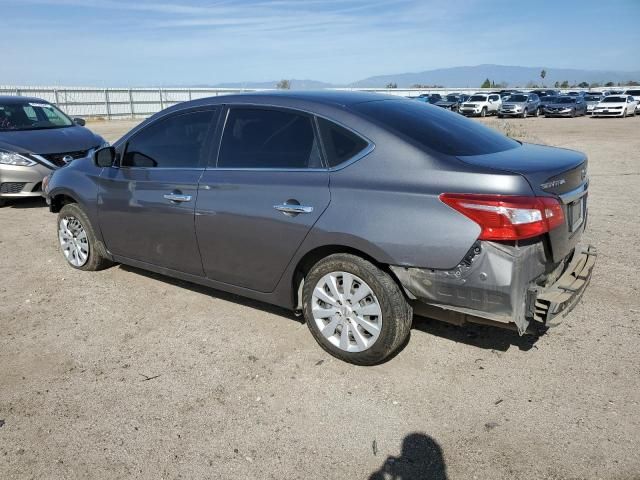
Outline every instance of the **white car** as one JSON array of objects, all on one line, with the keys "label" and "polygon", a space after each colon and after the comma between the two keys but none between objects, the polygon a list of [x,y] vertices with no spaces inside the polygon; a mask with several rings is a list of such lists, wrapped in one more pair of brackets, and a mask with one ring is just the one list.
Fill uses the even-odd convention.
[{"label": "white car", "polygon": [[499,94],[474,94],[465,102],[460,107],[458,112],[466,116],[477,116],[484,117],[487,115],[496,115],[502,105],[502,101]]},{"label": "white car", "polygon": [[624,95],[629,95],[633,96],[637,103],[636,108],[636,114],[640,113],[640,88],[635,88],[633,89],[629,89],[625,90]]},{"label": "white car", "polygon": [[593,117],[617,116],[623,118],[629,115],[635,116],[638,103],[632,95],[611,95],[602,99],[594,108],[592,112]]}]

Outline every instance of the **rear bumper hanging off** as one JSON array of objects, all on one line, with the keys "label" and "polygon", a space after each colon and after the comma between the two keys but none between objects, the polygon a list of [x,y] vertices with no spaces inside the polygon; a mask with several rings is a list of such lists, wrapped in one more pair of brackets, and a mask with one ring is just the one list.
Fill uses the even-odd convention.
[{"label": "rear bumper hanging off", "polygon": [[569,265],[555,283],[543,289],[535,287],[531,289],[533,309],[532,314],[534,320],[541,322],[546,326],[557,326],[560,322],[560,316],[564,316],[571,311],[580,299],[590,281],[597,253],[595,247],[590,245],[585,248],[576,251]]}]

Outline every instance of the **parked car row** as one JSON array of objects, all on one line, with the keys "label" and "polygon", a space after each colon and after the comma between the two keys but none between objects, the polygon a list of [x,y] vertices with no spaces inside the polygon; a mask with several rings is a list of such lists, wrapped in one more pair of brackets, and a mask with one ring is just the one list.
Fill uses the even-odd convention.
[{"label": "parked car row", "polygon": [[487,93],[479,92],[470,96],[463,94],[452,93],[443,98],[440,94],[425,94],[415,98],[420,101],[436,105],[457,112],[466,116],[475,116],[484,117],[488,115],[496,115],[500,118],[509,117],[516,117],[525,118],[529,116],[562,117],[573,117],[587,115],[593,115],[594,117],[617,116],[621,117],[634,116],[640,112],[640,89],[629,89],[619,94],[596,92],[572,91],[562,94],[555,90],[535,90],[528,92],[516,90],[503,90]]}]

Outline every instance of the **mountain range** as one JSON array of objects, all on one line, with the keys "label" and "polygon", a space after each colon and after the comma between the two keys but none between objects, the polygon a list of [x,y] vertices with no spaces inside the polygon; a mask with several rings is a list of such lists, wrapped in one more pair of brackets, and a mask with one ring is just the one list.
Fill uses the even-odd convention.
[{"label": "mountain range", "polygon": [[[314,80],[303,80],[291,79],[291,89],[314,89],[338,87],[381,88],[390,83],[396,84],[398,88],[407,88],[417,84],[426,85],[438,85],[446,87],[479,87],[487,78],[494,82],[513,87],[524,87],[531,83],[540,84],[551,86],[558,82],[568,81],[571,85],[583,82],[594,83],[619,82],[623,84],[632,80],[640,82],[640,70],[632,71],[592,70],[540,67],[509,66],[489,64],[484,65],[453,67],[416,72],[379,75],[370,77],[347,84],[335,84]],[[239,82],[214,85],[218,87],[241,88],[275,88],[277,80],[267,82]],[[547,71],[544,80],[539,77],[542,70]]]}]

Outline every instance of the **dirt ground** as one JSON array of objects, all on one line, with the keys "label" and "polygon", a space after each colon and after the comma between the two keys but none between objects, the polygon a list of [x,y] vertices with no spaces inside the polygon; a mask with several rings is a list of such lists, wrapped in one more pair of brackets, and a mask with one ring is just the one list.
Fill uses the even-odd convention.
[{"label": "dirt ground", "polygon": [[[586,151],[591,162],[590,219],[586,239],[600,251],[593,279],[582,301],[563,323],[538,340],[489,327],[456,327],[416,318],[409,343],[395,358],[377,367],[356,367],[331,358],[317,346],[306,327],[286,311],[127,267],[114,267],[98,273],[77,272],[68,267],[56,246],[55,219],[39,201],[14,202],[0,210],[0,479],[238,478],[363,479],[371,478],[488,479],[640,479],[640,282],[634,270],[640,265],[640,117],[624,119],[485,119],[486,123],[532,141]],[[112,141],[132,126],[132,122],[95,122],[89,125]]]}]

